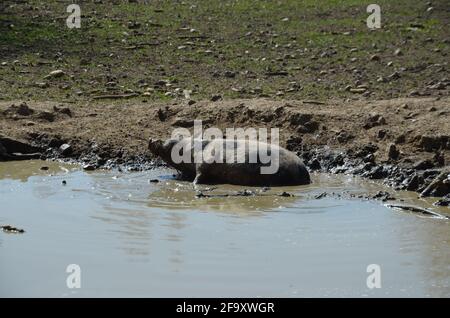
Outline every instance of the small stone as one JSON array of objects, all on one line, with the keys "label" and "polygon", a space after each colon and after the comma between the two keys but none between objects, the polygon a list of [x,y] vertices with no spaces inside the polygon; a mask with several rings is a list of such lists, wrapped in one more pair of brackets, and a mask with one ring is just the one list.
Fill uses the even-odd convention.
[{"label": "small stone", "polygon": [[375,54],[376,55],[372,55],[370,58],[370,60],[375,61],[379,61],[380,59],[380,57],[379,56]]},{"label": "small stone", "polygon": [[88,171],[92,171],[96,169],[96,166],[92,164],[87,164],[83,165],[83,170]]},{"label": "small stone", "polygon": [[315,158],[316,159],[313,159],[309,165],[309,168],[314,171],[315,170],[319,170],[321,169],[321,165],[319,160]]},{"label": "small stone", "polygon": [[422,160],[414,164],[413,169],[418,170],[424,170],[434,168],[434,165],[432,161],[428,159],[424,159],[426,160]]},{"label": "small stone", "polygon": [[365,88],[352,88],[351,87],[350,92],[355,93],[363,93],[367,91],[367,89]]},{"label": "small stone", "polygon": [[211,97],[211,101],[214,102],[218,101],[222,99],[222,96],[220,95],[214,95]]},{"label": "small stone", "polygon": [[36,87],[44,89],[49,87],[49,84],[46,82],[37,82],[35,83]]},{"label": "small stone", "polygon": [[400,75],[397,71],[388,76],[388,79],[391,80],[395,80],[401,77],[400,76]]},{"label": "small stone", "polygon": [[72,145],[66,144],[62,144],[59,148],[59,152],[63,155],[69,155],[71,154],[73,150],[71,146]]},{"label": "small stone", "polygon": [[43,171],[48,171],[49,169],[49,167],[47,166],[43,166],[39,169]]},{"label": "small stone", "polygon": [[148,181],[151,183],[159,183],[159,180],[157,179],[152,179]]},{"label": "small stone", "polygon": [[399,48],[397,49],[396,49],[394,53],[396,56],[400,56],[404,54],[403,53],[401,49]]},{"label": "small stone", "polygon": [[225,77],[230,78],[234,78],[236,75],[236,73],[231,71],[226,71],[224,74]]},{"label": "small stone", "polygon": [[51,72],[46,76],[43,78],[58,78],[64,76],[66,73],[64,71],[60,70],[56,70]]},{"label": "small stone", "polygon": [[391,159],[395,160],[399,158],[400,153],[395,145],[396,144],[390,144],[388,147],[388,158]]},{"label": "small stone", "polygon": [[377,138],[379,139],[383,139],[386,135],[386,130],[382,129],[378,131]]}]

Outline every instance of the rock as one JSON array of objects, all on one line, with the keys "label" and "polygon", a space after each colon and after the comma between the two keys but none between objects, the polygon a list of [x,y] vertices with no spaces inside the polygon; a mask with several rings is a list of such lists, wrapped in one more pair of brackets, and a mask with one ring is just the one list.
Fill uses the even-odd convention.
[{"label": "rock", "polygon": [[222,96],[220,95],[214,95],[211,97],[211,101],[214,102],[218,101],[222,99]]},{"label": "rock", "polygon": [[396,71],[395,72],[389,75],[388,78],[390,80],[395,80],[400,78],[400,73]]},{"label": "rock", "polygon": [[183,90],[183,95],[185,99],[190,100],[191,98],[192,90],[188,90],[187,89]]},{"label": "rock", "polygon": [[396,49],[394,53],[396,56],[400,56],[404,54],[403,53],[401,49],[399,48],[397,49]]},{"label": "rock", "polygon": [[318,130],[319,126],[319,123],[315,121],[309,121],[302,125],[301,125],[297,128],[297,132],[302,133],[312,133]]},{"label": "rock", "polygon": [[128,29],[132,30],[137,29],[139,29],[141,27],[141,23],[140,22],[130,21],[128,23]]},{"label": "rock", "polygon": [[388,158],[392,160],[397,160],[399,157],[400,153],[395,144],[391,143],[388,147]]},{"label": "rock", "polygon": [[364,177],[367,177],[371,179],[382,179],[388,176],[388,174],[385,170],[383,166],[375,166],[368,172],[363,174]]},{"label": "rock", "polygon": [[294,195],[287,192],[281,192],[283,193],[279,194],[279,196],[284,197],[294,197]]},{"label": "rock", "polygon": [[450,194],[448,195],[447,195],[442,198],[434,203],[435,206],[450,206]]},{"label": "rock", "polygon": [[373,194],[372,199],[380,200],[384,202],[388,201],[389,200],[395,200],[395,196],[394,198],[389,192],[383,191],[378,191],[374,196]]},{"label": "rock", "polygon": [[67,181],[66,180],[62,180],[62,184],[63,186],[67,185]]},{"label": "rock", "polygon": [[297,136],[290,136],[286,142],[286,149],[293,151],[297,149],[301,148],[302,142],[302,138]]},{"label": "rock", "polygon": [[64,76],[66,73],[64,71],[60,70],[57,70],[50,72],[47,76],[43,77],[47,79],[48,78],[58,78]]},{"label": "rock", "polygon": [[363,126],[365,129],[369,129],[374,127],[376,126],[385,125],[386,123],[386,122],[385,118],[378,114],[373,114],[369,116],[369,117],[366,121],[365,125]]},{"label": "rock", "polygon": [[427,197],[428,196],[445,196],[449,194],[450,192],[450,171],[446,171],[441,173],[422,191],[421,196]]},{"label": "rock", "polygon": [[159,108],[157,112],[158,119],[163,122],[168,118],[167,114],[163,109]]},{"label": "rock", "polygon": [[148,181],[151,183],[159,183],[159,180],[157,179],[152,179]]},{"label": "rock", "polygon": [[349,133],[349,132],[343,130],[341,131],[340,131],[336,137],[337,141],[340,143],[345,143],[349,141],[354,138],[354,135]]},{"label": "rock", "polygon": [[382,129],[378,131],[377,136],[378,139],[384,139],[385,135],[386,137],[387,131],[383,129]]},{"label": "rock", "polygon": [[196,102],[195,100],[189,100],[188,103],[189,106],[191,106],[197,103]]},{"label": "rock", "polygon": [[69,144],[63,144],[59,147],[59,151],[62,155],[67,156],[65,155],[70,155],[72,153],[73,149]]},{"label": "rock", "polygon": [[43,171],[48,171],[49,169],[49,167],[47,166],[43,166],[39,169]]},{"label": "rock", "polygon": [[380,59],[380,57],[379,56],[375,54],[376,55],[372,55],[370,58],[370,60],[375,61],[379,61]]},{"label": "rock", "polygon": [[230,78],[234,78],[236,75],[236,73],[231,71],[226,71],[224,74],[225,77]]},{"label": "rock", "polygon": [[427,159],[423,160],[422,160],[414,164],[413,169],[418,170],[423,170],[430,169],[434,168],[434,164],[431,160]]},{"label": "rock", "polygon": [[436,152],[433,157],[433,160],[436,166],[441,167],[445,165],[445,156],[443,152]]},{"label": "rock", "polygon": [[445,84],[441,82],[438,82],[435,84],[427,87],[431,89],[441,90],[446,88],[446,85]]},{"label": "rock", "polygon": [[350,90],[349,91],[353,93],[363,93],[367,91],[367,89],[365,88],[350,88]]},{"label": "rock", "polygon": [[315,170],[319,170],[321,169],[321,165],[319,160],[316,158],[314,159],[313,159],[309,165],[309,168],[314,171]]},{"label": "rock", "polygon": [[96,166],[93,164],[84,164],[83,166],[83,170],[88,171],[92,171],[96,169]]},{"label": "rock", "polygon": [[49,87],[49,84],[46,82],[36,82],[35,85],[37,87],[44,89]]},{"label": "rock", "polygon": [[402,183],[406,188],[406,190],[411,191],[415,191],[419,188],[420,184],[424,181],[416,174],[415,173],[412,177],[405,179]]},{"label": "rock", "polygon": [[324,193],[321,193],[315,196],[315,197],[313,198],[318,200],[326,197],[328,194],[327,192],[322,192]]},{"label": "rock", "polygon": [[237,191],[236,196],[255,196],[256,194],[255,192],[251,190],[246,189],[242,191]]}]

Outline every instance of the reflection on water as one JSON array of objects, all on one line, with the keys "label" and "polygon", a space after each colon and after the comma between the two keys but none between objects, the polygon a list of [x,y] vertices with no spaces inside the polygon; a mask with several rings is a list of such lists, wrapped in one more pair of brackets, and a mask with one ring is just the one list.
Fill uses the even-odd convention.
[{"label": "reflection on water", "polygon": [[76,165],[63,164],[56,162],[37,160],[30,160],[25,162],[21,161],[5,162],[0,162],[0,179],[9,179],[18,180],[23,182],[27,181],[29,177],[34,176],[49,176],[61,173],[66,173],[78,169]]},{"label": "reflection on water", "polygon": [[[0,296],[212,296],[276,296],[280,297],[325,296],[450,296],[450,240],[449,221],[418,217],[411,214],[395,212],[376,202],[333,197],[316,200],[314,196],[325,191],[339,193],[373,193],[386,189],[378,184],[346,176],[313,175],[313,185],[265,189],[223,185],[209,189],[202,187],[203,193],[213,196],[197,198],[192,184],[171,179],[172,170],[162,169],[138,173],[98,172],[86,173],[74,167],[39,161],[0,164],[0,224],[9,223],[26,229],[25,235],[0,234]],[[71,263],[80,264],[83,275],[83,288],[75,291],[67,290],[65,267]],[[366,287],[366,266],[373,263],[382,267],[383,289],[371,290]],[[399,192],[394,195],[407,203],[446,213],[450,209],[432,207],[433,199],[418,199],[415,193]],[[245,189],[255,192],[257,196],[235,196]],[[295,197],[279,196],[284,190]],[[148,181],[157,177],[162,181],[155,184]],[[48,170],[39,170],[43,166],[49,166]]]}]

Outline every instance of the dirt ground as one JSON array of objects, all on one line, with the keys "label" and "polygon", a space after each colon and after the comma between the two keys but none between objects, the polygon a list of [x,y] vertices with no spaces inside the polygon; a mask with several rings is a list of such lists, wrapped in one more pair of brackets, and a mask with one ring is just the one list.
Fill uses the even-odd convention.
[{"label": "dirt ground", "polygon": [[280,144],[298,153],[312,170],[357,174],[373,179],[383,179],[395,187],[422,192],[441,170],[448,169],[450,157],[450,98],[409,98],[375,101],[331,101],[324,103],[311,100],[279,101],[264,99],[250,99],[219,101],[203,101],[191,104],[186,100],[167,102],[137,104],[131,101],[120,103],[109,103],[105,101],[95,101],[76,106],[52,102],[0,102],[0,124],[3,137],[8,137],[36,147],[47,158],[62,158],[79,160],[93,168],[123,165],[136,169],[149,167],[156,162],[147,149],[148,138],[168,138],[176,127],[193,128],[193,119],[202,119],[203,127],[234,128],[280,128]]},{"label": "dirt ground", "polygon": [[414,0],[378,0],[383,17],[381,29],[369,29],[367,25],[367,2],[360,0],[326,1],[304,0],[267,1],[251,0],[228,1],[214,0],[184,1],[81,1],[81,29],[71,29],[66,26],[68,1],[7,0],[0,2],[0,159],[59,158],[83,162],[87,169],[122,166],[131,169],[147,169],[159,163],[147,150],[148,138],[167,138],[176,127],[192,128],[194,119],[203,119],[205,127],[280,128],[281,144],[298,153],[310,169],[334,173],[347,173],[384,181],[395,188],[420,192],[425,195],[446,196],[450,203],[449,153],[450,149],[449,8],[447,0],[424,1]]}]

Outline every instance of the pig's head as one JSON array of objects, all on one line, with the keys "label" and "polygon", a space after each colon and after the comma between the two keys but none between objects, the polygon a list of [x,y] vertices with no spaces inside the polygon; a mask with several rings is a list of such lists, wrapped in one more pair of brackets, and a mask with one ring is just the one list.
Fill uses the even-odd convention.
[{"label": "pig's head", "polygon": [[167,139],[166,141],[150,139],[148,145],[150,152],[154,155],[159,157],[165,161],[168,165],[180,171],[186,177],[191,178],[195,176],[195,166],[193,162],[194,161],[186,162],[175,163],[172,157],[172,150],[179,142],[182,145],[186,144],[189,145],[190,139],[179,140],[175,139]]}]

